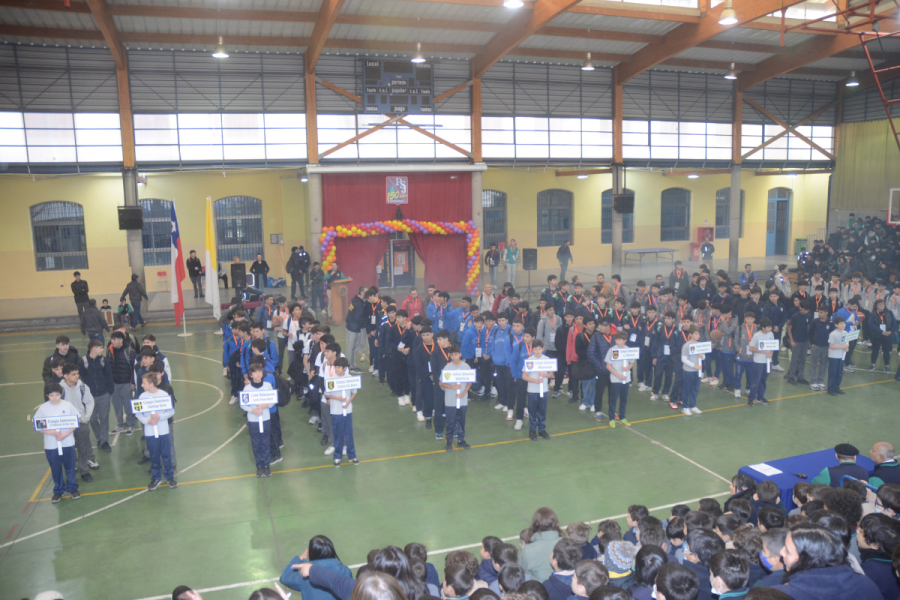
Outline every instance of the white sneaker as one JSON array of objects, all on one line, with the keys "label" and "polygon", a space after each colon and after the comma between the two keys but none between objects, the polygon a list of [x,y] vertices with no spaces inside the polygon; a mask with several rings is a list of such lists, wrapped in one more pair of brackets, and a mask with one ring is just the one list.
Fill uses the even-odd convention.
[{"label": "white sneaker", "polygon": [[710,380],[710,378],[705,376],[702,378],[701,379],[701,383],[708,383]]},{"label": "white sneaker", "polygon": [[699,408],[695,407],[693,407],[690,409],[693,414],[701,414],[702,412]]},{"label": "white sneaker", "polygon": [[671,401],[670,400],[670,396],[667,394],[663,394],[662,399],[667,402]]},{"label": "white sneaker", "polygon": [[425,421],[425,419],[424,415],[422,411],[418,411],[417,414],[417,420],[421,422],[421,421]]},{"label": "white sneaker", "polygon": [[511,421],[513,420],[514,410],[509,409],[508,411],[507,409],[507,421]]},{"label": "white sneaker", "polygon": [[496,398],[498,396],[498,392],[496,388],[497,387],[492,387],[491,390],[490,395],[492,398]]},{"label": "white sneaker", "polygon": [[652,387],[645,384],[640,384],[639,387],[639,391],[644,392],[651,391]]},{"label": "white sneaker", "polygon": [[347,454],[347,450],[346,446],[343,446],[342,449],[342,455],[346,456]]},{"label": "white sneaker", "polygon": [[398,405],[400,406],[404,406],[405,404],[405,400],[404,402],[405,397],[404,396],[400,396],[399,398],[398,396]]},{"label": "white sneaker", "polygon": [[476,395],[479,397],[483,397],[485,393],[485,389],[483,386]]},{"label": "white sneaker", "polygon": [[712,386],[717,386],[719,382],[719,381],[717,378],[713,377],[709,379],[708,383]]},{"label": "white sneaker", "polygon": [[417,410],[415,406],[415,405],[410,404],[411,409],[414,414],[415,412],[416,414]]},{"label": "white sneaker", "polygon": [[411,403],[411,398],[409,394],[408,394],[404,396],[404,398],[405,404],[408,405]]},{"label": "white sneaker", "polygon": [[335,448],[333,447],[328,447],[324,453],[324,455],[328,456],[332,455],[335,451]]},{"label": "white sneaker", "polygon": [[773,371],[783,372],[784,371],[783,367],[780,366],[782,365],[773,365],[771,368],[772,372]]},{"label": "white sneaker", "polygon": [[379,371],[377,370],[373,370],[372,373],[372,377],[378,377],[379,373]]},{"label": "white sneaker", "polygon": [[521,430],[523,425],[523,421],[521,420],[517,420],[514,426],[514,429],[517,430]]},{"label": "white sneaker", "polygon": [[650,400],[653,401],[657,401],[659,398],[658,394],[652,394],[651,392]]},{"label": "white sneaker", "polygon": [[317,424],[319,421],[320,420],[318,416],[312,416],[309,421],[308,424],[313,425],[313,424]]},{"label": "white sneaker", "polygon": [[370,365],[370,366],[368,370],[369,373],[373,373],[374,371],[374,364]]},{"label": "white sneaker", "polygon": [[579,407],[578,411],[584,411],[588,409],[588,406],[583,404],[582,403]]},{"label": "white sneaker", "polygon": [[497,410],[502,410],[506,408],[503,404],[498,403],[498,404],[495,405],[494,409]]},{"label": "white sneaker", "polygon": [[736,389],[734,392],[734,397],[740,399],[741,397],[741,393],[739,389]]},{"label": "white sneaker", "polygon": [[223,377],[227,377],[228,375],[228,370],[226,366],[224,369],[223,367]]},{"label": "white sneaker", "polygon": [[689,417],[693,415],[692,411],[688,408],[684,408],[682,411],[682,412],[684,415]]},{"label": "white sneaker", "polygon": [[231,396],[230,400],[229,401],[229,405],[233,405],[237,403],[238,402],[238,398],[235,396]]}]

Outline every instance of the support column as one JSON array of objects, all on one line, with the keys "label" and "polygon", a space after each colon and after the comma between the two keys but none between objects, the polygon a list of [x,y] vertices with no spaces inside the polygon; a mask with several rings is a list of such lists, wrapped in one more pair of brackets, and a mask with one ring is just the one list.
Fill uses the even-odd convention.
[{"label": "support column", "polygon": [[482,125],[481,121],[482,113],[482,87],[480,78],[473,78],[473,83],[471,93],[472,112],[471,129],[471,137],[473,161],[477,163],[482,162]]},{"label": "support column", "polygon": [[307,185],[310,237],[310,242],[308,250],[313,262],[321,262],[322,258],[320,251],[320,244],[319,240],[323,226],[323,214],[322,185],[321,174],[309,173]]},{"label": "support column", "polygon": [[[483,200],[483,172],[472,172],[471,177],[472,199],[471,197],[472,212],[472,220],[479,231],[480,235],[481,243],[484,244]],[[484,266],[482,264],[482,271],[479,279],[484,278],[488,284],[490,279],[485,278]],[[479,249],[479,261],[482,253],[481,249]]]},{"label": "support column", "polygon": [[[142,236],[142,231],[138,230],[130,230],[126,232],[127,236],[127,244],[129,263],[133,274],[138,275],[140,282],[146,287],[144,271],[144,262]],[[123,168],[122,173],[123,179],[125,207],[138,207],[137,177],[137,168],[133,166]]]},{"label": "support column", "polygon": [[731,168],[730,207],[729,234],[729,258],[728,269],[730,275],[735,276],[740,272],[739,258],[740,223],[741,211],[741,164],[734,164]]},{"label": "support column", "polygon": [[[623,221],[623,215],[613,208],[612,213],[612,255],[611,264],[613,273],[617,273],[621,274],[621,269],[623,264],[622,253]],[[624,164],[612,164],[612,190],[613,196],[624,193],[624,174],[625,168]]]},{"label": "support column", "polygon": [[[319,160],[318,147],[317,124],[317,105],[315,72],[305,74],[305,90],[306,110],[305,114],[306,122],[306,135],[308,159],[308,164],[318,164]],[[310,176],[310,183],[312,180],[312,176]]]}]

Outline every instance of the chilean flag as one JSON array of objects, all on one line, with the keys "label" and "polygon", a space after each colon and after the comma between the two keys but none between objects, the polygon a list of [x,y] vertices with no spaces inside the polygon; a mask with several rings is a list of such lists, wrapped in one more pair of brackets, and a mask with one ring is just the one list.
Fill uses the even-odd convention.
[{"label": "chilean flag", "polygon": [[184,308],[182,284],[185,278],[185,265],[174,203],[172,201],[171,216],[172,246],[171,247],[171,270],[174,280],[171,286],[171,300],[174,305],[176,326],[180,326],[184,312]]}]

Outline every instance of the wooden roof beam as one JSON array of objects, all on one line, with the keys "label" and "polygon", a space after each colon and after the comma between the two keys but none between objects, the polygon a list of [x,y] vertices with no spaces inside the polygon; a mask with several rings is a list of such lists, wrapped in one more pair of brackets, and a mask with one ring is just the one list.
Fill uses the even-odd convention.
[{"label": "wooden roof beam", "polygon": [[512,18],[501,32],[493,36],[483,50],[472,59],[472,77],[477,80],[485,73],[498,61],[512,50],[555,18],[579,2],[581,0],[542,0],[530,11],[521,11]]},{"label": "wooden roof beam", "polygon": [[115,24],[108,10],[108,6],[105,0],[87,0],[87,4],[111,52],[116,63],[117,69],[127,69],[127,57],[125,49],[122,45]]},{"label": "wooden roof beam", "polygon": [[344,0],[322,0],[318,18],[311,38],[305,54],[305,65],[306,73],[310,75],[315,74],[315,67],[319,57],[325,45],[329,34],[343,6]]},{"label": "wooden roof beam", "polygon": [[[719,25],[718,21],[725,4],[723,3],[710,9],[699,23],[688,23],[681,25],[665,35],[661,43],[647,45],[634,55],[632,61],[627,65],[616,66],[614,79],[616,83],[622,84],[643,72],[680,53],[710,39],[734,26]],[[739,24],[749,22],[775,11],[798,3],[803,0],[756,0],[752,2],[734,3]]]}]

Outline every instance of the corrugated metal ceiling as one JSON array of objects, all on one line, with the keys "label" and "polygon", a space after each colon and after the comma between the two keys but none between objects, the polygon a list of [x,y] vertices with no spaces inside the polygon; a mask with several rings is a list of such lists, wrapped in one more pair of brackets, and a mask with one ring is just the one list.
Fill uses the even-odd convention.
[{"label": "corrugated metal ceiling", "polygon": [[682,24],[678,22],[606,16],[577,13],[564,13],[552,21],[549,25],[561,27],[575,27],[583,29],[611,31],[617,31],[655,35],[663,35]]},{"label": "corrugated metal ceiling", "polygon": [[757,64],[773,56],[767,53],[734,51],[696,47],[687,50],[678,54],[676,58],[713,61],[722,62],[732,62],[750,64]]}]

